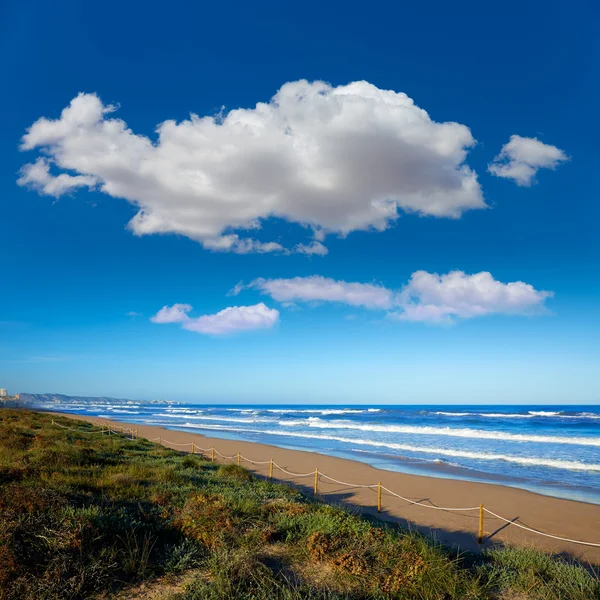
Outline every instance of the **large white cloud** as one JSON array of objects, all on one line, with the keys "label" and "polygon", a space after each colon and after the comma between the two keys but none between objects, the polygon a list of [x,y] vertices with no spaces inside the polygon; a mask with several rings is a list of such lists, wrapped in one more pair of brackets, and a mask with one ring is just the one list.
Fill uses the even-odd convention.
[{"label": "large white cloud", "polygon": [[462,319],[495,314],[514,315],[532,315],[548,313],[544,301],[553,296],[552,292],[536,290],[532,285],[520,281],[505,283],[498,281],[488,271],[469,275],[459,270],[440,275],[421,271],[414,272],[405,287],[397,291],[376,284],[340,281],[319,276],[299,277],[287,279],[256,279],[247,285],[239,284],[230,293],[236,295],[249,288],[256,289],[282,303],[297,302],[333,302],[374,310],[386,311],[390,318],[409,321],[419,321],[443,324]]},{"label": "large white cloud", "polygon": [[403,320],[448,323],[459,318],[463,319],[494,314],[519,315],[532,315],[547,312],[544,306],[545,300],[553,296],[552,292],[536,290],[532,285],[520,281],[507,283],[498,282],[489,272],[482,272],[471,275],[457,270],[441,275],[420,271],[413,273],[408,283],[398,296],[397,301],[401,310],[390,315]]},{"label": "large white cloud", "polygon": [[346,234],[356,230],[385,229],[397,218],[399,210],[437,217],[458,218],[464,211],[486,207],[475,173],[465,163],[467,151],[476,143],[467,126],[455,122],[436,123],[404,93],[380,89],[364,80],[335,88],[323,82],[296,81],[285,84],[268,103],[204,118],[193,114],[183,122],[168,120],[158,125],[156,142],[129,129],[124,121],[110,116],[117,108],[103,104],[95,94],[78,94],[56,120],[40,117],[22,138],[22,150],[40,149],[47,157],[24,167],[18,184],[35,187],[40,193],[58,196],[80,186],[93,187],[109,195],[124,199],[140,209],[129,225],[135,234],[178,233],[201,242],[209,249],[242,253],[284,251],[279,241],[259,242],[246,231],[260,228],[262,218],[275,217],[298,223],[312,230],[316,243],[296,244],[294,251],[310,254],[326,254],[323,238],[329,233]]},{"label": "large white cloud", "polygon": [[268,308],[263,302],[250,306],[235,306],[226,308],[214,314],[206,315],[195,318],[189,317],[188,313],[193,309],[189,304],[176,304],[164,307],[155,315],[150,320],[156,323],[180,323],[184,329],[198,333],[220,335],[249,330],[271,328],[279,321],[279,311]]},{"label": "large white cloud", "polygon": [[239,285],[234,288],[233,293],[238,293],[245,288],[255,288],[269,295],[274,299],[281,302],[335,302],[342,303],[352,306],[386,310],[393,306],[393,292],[380,285],[360,283],[351,283],[318,276],[310,276],[285,279],[257,279],[246,286]]},{"label": "large white cloud", "polygon": [[502,147],[501,151],[488,166],[488,170],[494,175],[505,178],[512,179],[520,186],[530,186],[534,180],[537,172],[541,168],[555,169],[561,163],[569,159],[565,152],[554,146],[543,143],[536,138],[528,138],[517,135],[512,135],[509,142]]}]

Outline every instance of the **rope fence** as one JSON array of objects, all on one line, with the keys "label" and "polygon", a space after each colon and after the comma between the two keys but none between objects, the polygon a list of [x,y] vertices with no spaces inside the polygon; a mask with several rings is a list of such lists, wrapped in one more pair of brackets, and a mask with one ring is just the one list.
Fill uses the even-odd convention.
[{"label": "rope fence", "polygon": [[[255,465],[269,465],[269,479],[273,479],[273,470],[276,469],[289,476],[299,478],[314,477],[313,491],[315,496],[318,495],[318,485],[321,480],[326,480],[346,487],[375,490],[377,491],[377,512],[381,513],[382,501],[382,491],[412,505],[439,511],[456,512],[472,512],[479,511],[478,543],[482,544],[484,540],[484,513],[511,525],[531,533],[560,541],[581,545],[600,548],[600,543],[590,542],[566,538],[543,532],[526,526],[513,520],[508,519],[488,509],[482,504],[472,507],[442,507],[411,500],[381,485],[381,482],[368,485],[341,481],[319,472],[318,468],[308,473],[297,473],[290,471],[279,465],[271,459],[267,461],[255,461],[244,456],[239,452],[231,456],[221,454],[215,447],[207,448],[202,448],[193,442],[183,443],[177,443],[158,437],[147,440],[163,446],[190,447],[191,454],[208,453],[213,463],[216,456],[226,460],[236,460],[240,466],[242,461]],[[71,428],[57,423],[53,419],[52,424],[64,429],[80,433],[98,433],[109,435],[122,435],[124,439],[133,441],[138,439],[138,430],[96,421],[95,425],[99,430],[84,430]]]}]

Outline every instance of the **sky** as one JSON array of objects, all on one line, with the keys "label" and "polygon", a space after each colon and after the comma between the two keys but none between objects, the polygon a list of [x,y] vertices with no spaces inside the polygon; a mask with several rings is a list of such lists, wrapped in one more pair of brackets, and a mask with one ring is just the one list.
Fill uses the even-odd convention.
[{"label": "sky", "polygon": [[599,8],[592,1],[504,2],[501,7],[479,2],[402,4],[387,2],[228,3],[227,7],[189,2],[105,3],[5,1],[0,8],[0,76],[5,85],[0,104],[0,386],[12,391],[197,402],[386,404],[600,403],[600,244],[597,182],[600,74]]}]

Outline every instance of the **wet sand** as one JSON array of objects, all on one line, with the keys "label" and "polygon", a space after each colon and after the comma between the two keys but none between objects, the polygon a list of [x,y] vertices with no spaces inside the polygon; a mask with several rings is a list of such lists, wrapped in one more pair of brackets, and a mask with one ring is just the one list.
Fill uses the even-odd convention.
[{"label": "wet sand", "polygon": [[[154,426],[134,425],[101,418],[90,419],[80,415],[63,414],[69,418],[136,428],[139,436],[152,439],[161,437],[164,445],[177,450],[191,451],[191,442],[195,444],[197,452],[210,456],[210,452],[200,452],[197,448],[212,448],[227,456],[241,455],[255,461],[273,461],[285,469],[295,473],[309,473],[318,468],[319,473],[343,482],[361,485],[381,485],[411,501],[427,505],[417,506],[383,491],[380,518],[399,523],[433,536],[442,543],[466,551],[477,551],[480,547],[477,542],[479,510],[459,512],[432,508],[477,507],[482,504],[488,509],[512,521],[537,530],[565,538],[600,543],[600,505],[550,497],[506,486],[412,475],[377,469],[364,463],[328,456],[320,453],[285,449],[259,443],[228,440]],[[525,531],[485,514],[484,521],[484,548],[503,543],[534,547],[550,552],[567,555],[600,566],[600,547],[591,547],[548,538]],[[326,502],[340,503],[368,514],[377,515],[377,488],[350,487],[319,477],[318,493]],[[274,479],[292,483],[307,493],[313,494],[314,476],[293,477],[274,468]],[[257,474],[269,477],[269,464],[255,465],[243,460],[242,465]],[[225,460],[217,456],[218,462],[236,462],[237,458]]]}]

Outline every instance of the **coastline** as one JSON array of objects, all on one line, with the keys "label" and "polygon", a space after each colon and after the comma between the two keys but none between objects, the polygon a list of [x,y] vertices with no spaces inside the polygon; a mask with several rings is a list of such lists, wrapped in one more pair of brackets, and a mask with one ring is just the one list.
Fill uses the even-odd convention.
[{"label": "coastline", "polygon": [[[491,511],[528,527],[557,536],[600,544],[600,506],[580,501],[557,498],[503,485],[423,476],[378,469],[365,463],[314,452],[287,449],[254,442],[230,440],[151,425],[134,425],[140,437],[151,439],[160,437],[176,444],[194,444],[203,448],[215,447],[221,453],[230,456],[240,452],[251,460],[266,461],[272,459],[284,468],[297,473],[306,473],[318,468],[319,472],[339,480],[359,485],[375,485],[380,481],[383,486],[414,501],[439,507],[474,507],[482,504]],[[454,512],[417,506],[383,492],[380,519],[399,523],[433,536],[444,545],[459,548],[464,551],[477,551],[480,547],[476,541],[479,519],[478,511]],[[484,548],[500,543],[534,547],[557,554],[566,554],[585,562],[600,566],[600,548],[556,540],[531,533],[510,525],[486,514],[484,521]],[[319,483],[319,494],[328,502],[341,503],[371,515],[377,515],[377,489],[344,486],[322,479]],[[274,479],[292,484],[312,495],[313,478],[293,478],[277,470]],[[73,419],[91,422],[103,422],[128,428],[131,424],[110,419],[65,413],[54,413]],[[269,476],[269,465],[254,465],[244,462],[242,466],[259,475]]]}]

